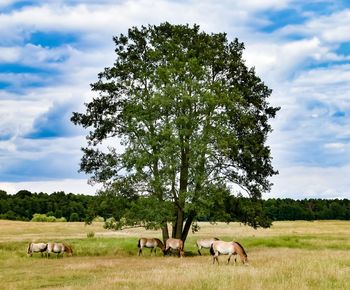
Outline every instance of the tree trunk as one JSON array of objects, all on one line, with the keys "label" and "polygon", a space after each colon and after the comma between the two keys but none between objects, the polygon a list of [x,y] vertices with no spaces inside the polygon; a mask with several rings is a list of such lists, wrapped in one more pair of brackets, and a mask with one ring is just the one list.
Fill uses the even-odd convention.
[{"label": "tree trunk", "polygon": [[172,225],[172,238],[175,238],[176,228],[176,222],[173,222]]},{"label": "tree trunk", "polygon": [[186,221],[182,234],[182,235],[181,239],[184,243],[187,238],[188,233],[194,218],[196,215],[194,211],[191,211],[188,216],[186,220]]},{"label": "tree trunk", "polygon": [[175,226],[175,232],[173,237],[179,239],[183,238],[182,237],[182,232],[184,220],[184,211],[182,209],[178,209],[177,212],[177,216]]},{"label": "tree trunk", "polygon": [[169,237],[168,226],[166,222],[165,223],[162,227],[162,235],[164,244],[167,242],[165,241],[169,239]]}]

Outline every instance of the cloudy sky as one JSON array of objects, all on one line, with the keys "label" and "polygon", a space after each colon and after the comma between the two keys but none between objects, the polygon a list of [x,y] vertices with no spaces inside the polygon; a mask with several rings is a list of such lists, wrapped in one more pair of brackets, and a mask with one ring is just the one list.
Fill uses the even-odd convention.
[{"label": "cloudy sky", "polygon": [[271,147],[274,167],[281,173],[272,179],[274,186],[264,197],[319,198],[350,198],[350,2],[345,0],[226,0],[220,1],[198,0],[90,0],[60,0],[34,1],[0,0],[0,188],[12,194],[21,189],[49,193],[60,190],[68,192],[93,194],[97,188],[87,185],[87,176],[78,172],[81,155],[80,147],[85,145],[85,132],[71,124],[69,120],[73,111],[83,111],[83,103],[92,99],[89,84],[97,80],[97,74],[114,61],[112,36],[127,32],[128,27],[160,23],[166,21],[176,24],[198,24],[207,32],[227,32],[230,39],[237,37],[246,44],[245,57],[248,67],[255,66],[257,73],[273,91],[270,101],[272,105],[282,108],[272,124],[274,130],[268,141]]}]

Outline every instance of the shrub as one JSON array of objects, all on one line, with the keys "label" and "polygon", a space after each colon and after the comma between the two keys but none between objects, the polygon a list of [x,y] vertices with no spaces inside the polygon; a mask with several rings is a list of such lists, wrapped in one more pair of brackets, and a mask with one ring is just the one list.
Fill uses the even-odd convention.
[{"label": "shrub", "polygon": [[87,238],[94,238],[95,234],[93,231],[87,233]]},{"label": "shrub", "polygon": [[71,213],[69,221],[72,222],[74,222],[79,221],[79,217],[78,213]]},{"label": "shrub", "polygon": [[103,217],[99,216],[96,216],[93,220],[93,222],[104,222],[105,221]]},{"label": "shrub", "polygon": [[38,213],[34,214],[32,219],[31,220],[31,221],[36,222],[67,222],[66,218],[62,217],[61,218],[57,218],[54,216],[49,216],[45,214],[36,214]]},{"label": "shrub", "polygon": [[31,221],[36,222],[55,222],[56,220],[57,219],[53,216],[48,216],[45,214],[34,214],[32,219],[31,220]]}]

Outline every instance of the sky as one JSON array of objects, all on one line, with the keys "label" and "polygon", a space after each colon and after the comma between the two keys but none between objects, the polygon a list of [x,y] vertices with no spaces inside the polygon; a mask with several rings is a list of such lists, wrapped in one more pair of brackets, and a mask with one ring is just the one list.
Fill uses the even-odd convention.
[{"label": "sky", "polygon": [[248,67],[255,67],[256,73],[273,91],[269,100],[271,105],[282,107],[276,118],[270,122],[274,130],[267,142],[271,149],[274,167],[280,174],[270,179],[274,184],[270,192],[264,193],[263,198],[350,198],[350,0],[224,0],[220,1],[198,0],[116,0],[60,0],[34,1],[0,0],[0,188],[11,195],[22,189],[51,193],[57,191],[77,193],[94,194],[99,187],[87,184],[88,176],[78,172],[80,160],[82,156],[81,147],[86,145],[87,131],[70,123],[72,112],[84,112],[84,104],[93,98],[89,85],[97,80],[97,74],[114,63],[114,44],[111,37],[124,33],[132,26],[155,25],[167,21],[173,24],[197,24],[208,33],[226,32],[230,41],[236,37],[245,44],[244,58]]}]

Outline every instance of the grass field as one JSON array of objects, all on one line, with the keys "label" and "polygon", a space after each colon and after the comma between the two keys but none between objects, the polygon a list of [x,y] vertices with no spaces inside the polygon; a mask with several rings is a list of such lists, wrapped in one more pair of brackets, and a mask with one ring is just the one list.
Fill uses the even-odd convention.
[{"label": "grass field", "polygon": [[[350,281],[350,221],[275,222],[271,228],[255,230],[237,223],[212,225],[208,223],[200,223],[201,229],[198,233],[189,235],[185,245],[185,259],[174,256],[163,257],[159,251],[156,256],[150,256],[149,249],[144,249],[144,257],[137,257],[137,241],[139,236],[160,237],[160,232],[135,229],[114,232],[103,229],[101,222],[86,226],[82,223],[44,223],[20,222],[0,220],[0,289],[181,289],[349,289]],[[199,238],[214,236],[227,240],[238,240],[248,252],[249,266],[245,266],[240,263],[227,265],[225,256],[219,256],[220,265],[212,265],[212,259],[207,250],[202,250],[203,256],[198,256],[194,241]],[[74,256],[57,259],[53,257],[46,259],[37,254],[30,258],[26,254],[26,248],[29,241],[37,242],[60,241],[68,242],[73,248]],[[89,232],[95,232],[93,239],[86,236]]]}]

